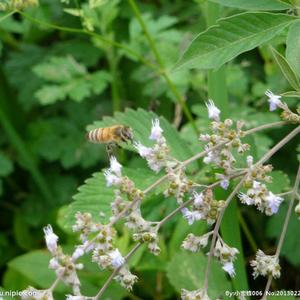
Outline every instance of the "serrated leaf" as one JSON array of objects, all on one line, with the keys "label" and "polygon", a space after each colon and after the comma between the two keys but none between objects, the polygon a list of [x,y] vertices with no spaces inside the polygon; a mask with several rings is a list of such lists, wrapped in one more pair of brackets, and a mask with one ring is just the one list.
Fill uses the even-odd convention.
[{"label": "serrated leaf", "polygon": [[33,70],[38,76],[48,81],[50,83],[43,86],[35,92],[35,96],[38,98],[40,103],[45,105],[55,103],[56,101],[63,100],[68,97],[76,102],[80,102],[84,99],[94,94],[96,95],[101,93],[106,87],[111,76],[105,71],[97,71],[92,73],[88,73],[85,66],[79,63],[71,56],[66,57],[52,57],[46,62],[40,64],[34,67]]},{"label": "serrated leaf", "polygon": [[66,96],[66,91],[59,86],[55,85],[48,85],[41,88],[35,93],[35,97],[37,97],[40,103],[44,105],[52,104],[58,101],[59,100],[63,100]]},{"label": "serrated leaf", "polygon": [[[125,112],[116,112],[113,117],[104,117],[102,121],[95,121],[93,125],[89,125],[86,129],[90,130],[101,127],[105,127],[114,125],[119,124],[130,126],[133,130],[134,135],[134,139],[139,141],[143,144],[147,146],[154,145],[149,139],[150,131],[151,133],[152,120],[158,117],[152,112],[148,112],[142,109],[134,110],[130,109],[126,109]],[[174,129],[164,117],[160,117],[160,125],[164,131],[163,133],[171,150],[171,155],[180,160],[188,159],[192,154],[190,150],[178,133],[175,128]]]},{"label": "serrated leaf", "polygon": [[290,65],[293,66],[293,69],[299,77],[300,75],[300,22],[298,21],[297,21],[290,26],[287,37],[286,48],[286,58]]},{"label": "serrated leaf", "polygon": [[268,41],[283,30],[287,26],[292,23],[295,19],[294,17],[282,14],[278,14],[259,12],[247,12],[219,20],[216,25],[209,28],[205,31],[201,33],[192,41],[175,67],[175,69],[186,68],[193,68],[208,69],[217,68],[244,52],[248,51]]},{"label": "serrated leaf", "polygon": [[[98,172],[93,174],[93,177],[87,179],[83,185],[79,187],[78,192],[73,198],[74,200],[66,210],[62,220],[59,221],[68,231],[75,222],[75,215],[78,211],[91,213],[95,221],[107,222],[111,214],[111,202],[115,199],[113,188],[106,186],[106,182],[103,173]],[[142,190],[157,180],[159,176],[152,172],[146,169],[124,169],[123,173],[135,182],[137,188],[142,189]],[[99,213],[101,212],[105,213],[105,217],[100,218]]]},{"label": "serrated leaf", "polygon": [[[175,253],[168,265],[167,270],[167,275],[171,283],[175,290],[179,292],[183,288],[189,290],[196,290],[203,286],[206,266],[207,262],[207,258],[202,253],[192,254],[185,252]],[[211,298],[214,299],[223,294],[225,290],[231,291],[231,284],[227,281],[225,273],[221,269],[217,262],[213,261],[212,264],[212,269],[211,273],[209,283],[208,293]]]},{"label": "serrated leaf", "polygon": [[292,6],[287,3],[277,0],[225,0],[209,0],[211,1],[225,6],[238,8],[248,10],[257,10],[255,11],[262,10],[281,10],[290,9]]},{"label": "serrated leaf", "polygon": [[72,78],[85,75],[87,72],[86,68],[81,64],[80,64],[71,56],[62,57],[58,57],[54,56],[49,59],[48,61],[35,66],[33,69],[34,73],[40,77],[48,81],[60,83],[61,82],[69,82]]},{"label": "serrated leaf", "polygon": [[272,182],[267,184],[268,189],[269,189],[274,193],[280,193],[289,190],[290,186],[290,180],[288,176],[283,172],[279,170],[277,170],[270,173],[270,176],[272,176]]},{"label": "serrated leaf", "polygon": [[300,91],[300,84],[298,79],[297,76],[292,68],[289,64],[287,60],[276,50],[273,48],[271,48],[272,53],[276,62],[281,70],[284,76],[291,86],[292,87],[297,91]]},{"label": "serrated leaf", "polygon": [[9,175],[13,170],[13,165],[10,159],[5,155],[1,152],[0,153],[0,177],[3,177]]}]

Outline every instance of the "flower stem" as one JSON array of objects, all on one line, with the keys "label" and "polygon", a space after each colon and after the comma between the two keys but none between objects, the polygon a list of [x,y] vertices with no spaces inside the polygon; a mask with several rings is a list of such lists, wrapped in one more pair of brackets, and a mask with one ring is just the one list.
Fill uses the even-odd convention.
[{"label": "flower stem", "polygon": [[[300,180],[300,163],[298,169],[298,170],[295,182],[291,196],[291,199],[289,203],[287,214],[286,214],[283,226],[281,233],[276,251],[275,256],[278,260],[283,245],[287,230],[292,211],[293,205],[299,188]],[[269,291],[272,281],[273,277],[270,275],[268,278],[262,299],[263,300],[267,299],[267,292]]]},{"label": "flower stem", "polygon": [[[242,186],[246,178],[246,175],[245,175],[226,200],[224,206],[220,212],[219,216],[218,216],[216,224],[214,228],[211,245],[210,250],[208,256],[207,266],[206,268],[204,284],[204,289],[207,293],[208,288],[209,274],[210,274],[211,264],[213,253],[217,237],[223,216],[226,208],[230,203],[231,201],[238,192]],[[255,163],[255,166],[259,166],[265,162],[271,157],[280,149],[300,132],[300,126],[298,126],[266,153],[259,161]],[[297,179],[299,175],[297,175]]]}]

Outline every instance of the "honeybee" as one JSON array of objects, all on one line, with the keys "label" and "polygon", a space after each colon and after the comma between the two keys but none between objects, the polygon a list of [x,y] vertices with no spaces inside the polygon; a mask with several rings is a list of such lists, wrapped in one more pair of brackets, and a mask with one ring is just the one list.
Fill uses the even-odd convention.
[{"label": "honeybee", "polygon": [[133,129],[128,126],[122,125],[113,125],[115,126],[101,128],[97,128],[88,132],[86,136],[89,141],[95,143],[99,143],[106,144],[106,148],[109,156],[111,156],[114,147],[120,143],[121,142],[133,142],[133,134],[132,130]]}]

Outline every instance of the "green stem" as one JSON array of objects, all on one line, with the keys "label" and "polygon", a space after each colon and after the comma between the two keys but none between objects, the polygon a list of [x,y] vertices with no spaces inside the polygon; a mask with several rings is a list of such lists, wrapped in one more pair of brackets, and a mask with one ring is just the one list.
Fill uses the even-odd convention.
[{"label": "green stem", "polygon": [[7,18],[15,13],[15,11],[12,11],[7,14],[1,17],[0,18],[0,22],[1,22]]},{"label": "green stem", "polygon": [[163,76],[168,86],[174,95],[176,99],[176,101],[181,105],[182,109],[188,120],[191,124],[196,133],[198,134],[199,132],[191,113],[184,99],[170,78],[169,75],[165,69],[164,63],[156,46],[155,42],[150,33],[143,19],[140,11],[137,5],[136,4],[135,0],[128,0],[129,3],[142,29],[148,42],[151,49],[155,57],[155,58],[161,69],[162,76]]},{"label": "green stem", "polygon": [[158,72],[160,71],[157,67],[157,66],[146,60],[140,54],[136,52],[132,49],[122,44],[112,40],[106,38],[94,32],[89,31],[82,29],[73,28],[56,25],[39,20],[21,11],[16,11],[25,18],[36,24],[50,28],[66,32],[85,34],[96,38],[107,44],[109,44],[118,48],[122,49],[130,55],[131,55],[147,66],[150,67]]}]

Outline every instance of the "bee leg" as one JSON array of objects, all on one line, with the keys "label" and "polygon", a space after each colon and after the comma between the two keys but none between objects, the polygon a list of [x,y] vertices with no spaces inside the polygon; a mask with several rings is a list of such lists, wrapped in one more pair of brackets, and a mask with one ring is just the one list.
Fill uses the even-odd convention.
[{"label": "bee leg", "polygon": [[109,158],[110,158],[112,157],[114,153],[113,152],[115,151],[113,151],[116,145],[115,143],[108,143],[106,146],[106,150]]}]

